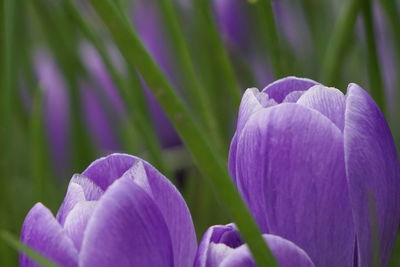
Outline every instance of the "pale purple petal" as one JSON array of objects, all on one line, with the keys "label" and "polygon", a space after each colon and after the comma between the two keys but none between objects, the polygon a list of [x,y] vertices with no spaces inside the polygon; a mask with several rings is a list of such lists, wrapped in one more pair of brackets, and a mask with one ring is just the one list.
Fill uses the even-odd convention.
[{"label": "pale purple petal", "polygon": [[[236,228],[232,223],[227,225],[216,225],[209,228],[207,230],[203,236],[198,249],[194,265],[196,267],[204,267],[208,266],[213,263],[208,261],[208,256],[210,249],[211,251],[210,244],[212,243],[216,244],[217,243],[223,243],[232,248],[240,247],[243,243],[240,237],[239,233]],[[223,248],[219,248],[223,250]]]},{"label": "pale purple petal", "polygon": [[236,131],[234,136],[231,142],[229,154],[229,159],[228,164],[231,176],[236,183],[234,169],[235,169],[237,137],[241,132],[244,126],[250,117],[256,112],[263,108],[273,106],[277,104],[273,99],[269,99],[268,94],[260,93],[257,88],[248,88],[245,92],[242,98],[239,109],[237,125]]},{"label": "pale purple petal", "polygon": [[197,241],[191,216],[188,208],[182,196],[172,183],[152,166],[146,162],[137,158],[132,168],[125,173],[123,177],[130,178],[150,195],[161,212],[168,228],[170,234],[174,257],[174,266],[179,267],[191,266],[193,263],[197,248]]},{"label": "pale purple petal", "polygon": [[282,102],[283,103],[287,102],[292,103],[296,103],[298,100],[306,91],[293,91],[286,95],[286,96]]},{"label": "pale purple petal", "polygon": [[203,267],[219,267],[221,263],[227,256],[233,252],[234,248],[232,248],[228,246],[223,243],[210,243],[209,245],[209,249],[207,255],[207,264]]},{"label": "pale purple petal", "polygon": [[[21,233],[21,241],[33,249],[39,252],[46,257],[52,260],[56,263],[66,267],[73,267],[78,266],[78,252],[75,248],[71,240],[64,231],[62,227],[47,208],[40,203],[37,203],[29,212],[24,221]],[[20,254],[20,266],[23,267],[39,266],[23,254]]]},{"label": "pale purple petal", "polygon": [[[281,267],[314,267],[315,265],[305,251],[300,248],[295,244],[290,241],[275,235],[265,234],[263,236],[273,254]],[[257,267],[248,249],[247,245],[242,245],[241,247],[237,248],[230,253],[222,262],[219,266],[222,267]]]},{"label": "pale purple petal", "polygon": [[258,112],[251,117],[238,140],[236,170],[236,176],[239,190],[248,204],[263,232],[275,234],[292,241],[305,250],[317,266],[352,266],[353,260],[355,237],[349,198],[344,164],[343,139],[341,131],[326,117],[317,111],[292,103],[284,103]]},{"label": "pale purple petal", "polygon": [[98,202],[93,214],[88,223],[81,249],[79,262],[81,266],[95,266],[99,267],[106,266],[174,266],[174,261],[170,236],[162,214],[148,193],[127,176],[114,182],[108,189]]},{"label": "pale purple petal", "polygon": [[77,250],[80,251],[81,246],[85,230],[88,222],[93,212],[96,205],[96,201],[82,201],[77,203],[73,209],[69,213],[65,221],[64,225],[64,229],[67,234],[74,243]]},{"label": "pale purple petal", "polygon": [[101,197],[104,192],[101,188],[94,183],[94,182],[83,175],[78,174],[74,174],[72,178],[70,182],[70,183],[74,183],[80,185],[84,193],[85,199],[86,200],[88,201],[97,200]]},{"label": "pale purple petal", "polygon": [[[400,187],[399,163],[392,135],[383,115],[375,102],[362,88],[355,84],[349,84],[346,102],[344,137],[346,169],[349,185],[358,244],[358,259],[360,266],[372,266],[371,214],[377,214],[379,242],[381,265],[385,266],[388,261],[399,224],[400,208],[400,197],[399,193]],[[375,212],[369,207],[376,206]]]},{"label": "pale purple petal", "polygon": [[316,110],[320,112],[328,118],[343,132],[344,124],[345,98],[342,92],[337,89],[333,88],[326,87],[321,85],[317,85],[312,87],[308,90],[298,99],[297,103],[302,105]]},{"label": "pale purple petal", "polygon": [[64,225],[65,220],[69,213],[74,207],[78,202],[87,200],[85,198],[84,192],[81,186],[78,184],[70,182],[69,187],[68,185],[67,193],[57,213],[56,217],[60,224]]},{"label": "pale purple petal", "polygon": [[112,184],[116,180],[121,177],[127,170],[131,168],[136,161],[137,158],[126,154],[121,154],[115,153],[99,159],[90,164],[90,166],[81,174],[87,177],[91,180],[103,190],[106,190],[108,186]]},{"label": "pale purple petal", "polygon": [[293,91],[304,91],[315,85],[319,84],[318,83],[310,79],[301,78],[293,77],[287,77],[276,81],[270,84],[262,90],[263,93],[267,93],[268,94],[270,98],[274,99],[277,103],[281,103],[287,95]]},{"label": "pale purple petal", "polygon": [[79,174],[75,174],[72,178],[68,186],[67,193],[59,210],[56,217],[60,224],[64,225],[65,220],[69,213],[74,207],[78,202],[85,201],[98,200],[103,193],[103,191],[99,187],[86,177]]}]

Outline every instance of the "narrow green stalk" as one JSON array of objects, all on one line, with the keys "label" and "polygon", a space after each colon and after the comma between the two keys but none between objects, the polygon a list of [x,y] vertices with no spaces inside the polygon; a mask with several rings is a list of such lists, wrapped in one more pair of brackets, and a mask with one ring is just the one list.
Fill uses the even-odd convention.
[{"label": "narrow green stalk", "polygon": [[66,8],[69,14],[86,38],[91,42],[98,52],[115,84],[120,93],[125,104],[128,109],[129,115],[135,127],[140,134],[140,138],[144,141],[149,150],[150,158],[150,162],[168,177],[172,177],[169,175],[169,170],[162,157],[162,149],[158,138],[155,133],[155,130],[151,123],[151,118],[146,103],[140,81],[136,72],[136,70],[129,69],[130,84],[125,82],[113,65],[107,53],[106,48],[100,38],[93,32],[72,1],[66,1]]},{"label": "narrow green stalk", "polygon": [[[18,1],[14,0],[4,0],[2,4],[2,30],[4,39],[3,41],[1,54],[2,64],[2,74],[0,93],[0,178],[0,228],[4,229],[8,227],[9,219],[7,216],[9,215],[8,208],[8,200],[7,182],[12,174],[10,170],[11,154],[11,141],[12,136],[10,132],[12,128],[12,91],[15,84],[15,73],[14,57],[16,52],[15,49],[15,38],[16,16],[16,6]],[[1,265],[8,266],[11,264],[10,260],[9,250],[0,242],[0,253]]]},{"label": "narrow green stalk", "polygon": [[209,142],[202,131],[198,127],[166,78],[157,66],[140,41],[137,35],[133,30],[126,17],[121,17],[115,5],[109,0],[92,0],[91,3],[110,31],[120,50],[125,57],[137,67],[152,90],[157,99],[166,112],[168,116],[181,136],[183,141],[191,153],[197,164],[203,172],[204,176],[209,180],[218,194],[227,206],[233,217],[244,239],[248,244],[258,266],[277,266],[275,259],[265,243],[257,226],[245,204],[241,198],[230,178],[226,169],[226,162],[222,161],[215,149]]},{"label": "narrow green stalk", "polygon": [[215,64],[218,68],[220,72],[214,75],[220,76],[220,79],[223,80],[226,85],[228,91],[233,103],[235,110],[237,109],[240,103],[241,95],[240,89],[238,87],[236,76],[232,67],[228,54],[223,45],[217,28],[214,22],[209,0],[194,0],[195,8],[198,9],[201,14],[202,22],[202,26],[207,32],[207,36],[202,36],[206,38],[204,41],[208,43],[208,47],[212,47],[212,52],[213,58],[210,59],[210,64]]},{"label": "narrow green stalk", "polygon": [[202,86],[196,74],[196,71],[192,60],[190,54],[188,46],[185,40],[183,30],[178,20],[178,15],[176,12],[172,1],[168,0],[160,0],[160,11],[162,11],[167,29],[174,48],[178,61],[182,74],[185,89],[189,94],[189,100],[192,106],[191,110],[197,118],[200,118],[200,122],[206,127],[210,134],[210,136],[214,141],[216,145],[220,147],[223,153],[226,153],[222,147],[222,142],[215,118],[212,114],[212,107],[208,98],[206,88]]},{"label": "narrow green stalk", "polygon": [[260,27],[265,33],[264,35],[266,40],[264,45],[268,47],[268,53],[265,57],[271,62],[274,74],[277,79],[284,76],[285,72],[282,65],[282,59],[283,59],[281,46],[280,42],[280,38],[277,30],[277,26],[275,20],[274,14],[270,0],[259,0],[252,3],[253,7],[258,15]]},{"label": "narrow green stalk", "polygon": [[210,0],[193,0],[194,7],[192,8],[195,24],[194,37],[193,35],[195,50],[193,55],[198,65],[199,74],[203,85],[207,87],[213,109],[214,115],[216,119],[222,135],[227,144],[231,137],[232,133],[232,123],[240,102],[241,93],[236,76],[227,51],[224,46],[219,33],[218,29],[215,24],[211,6]]},{"label": "narrow green stalk", "polygon": [[330,41],[325,55],[325,59],[323,63],[322,76],[322,81],[328,85],[332,85],[336,84],[342,62],[343,62],[343,55],[345,54],[346,46],[350,41],[352,37],[357,16],[361,9],[361,4],[362,0],[349,0],[346,7],[344,11],[338,20],[334,31]]},{"label": "narrow green stalk", "polygon": [[372,10],[372,4],[371,0],[363,0],[363,12],[364,24],[366,35],[367,46],[368,56],[368,73],[370,84],[370,91],[372,96],[381,108],[385,112],[385,92],[380,67],[380,63],[378,58],[377,49],[375,41],[376,40],[374,26]]},{"label": "narrow green stalk", "polygon": [[5,231],[4,230],[1,234],[1,238],[6,242],[13,248],[19,251],[24,253],[26,255],[32,260],[34,261],[41,266],[46,267],[58,267],[58,265],[49,260],[39,253],[30,248],[19,241],[19,240],[9,233]]}]

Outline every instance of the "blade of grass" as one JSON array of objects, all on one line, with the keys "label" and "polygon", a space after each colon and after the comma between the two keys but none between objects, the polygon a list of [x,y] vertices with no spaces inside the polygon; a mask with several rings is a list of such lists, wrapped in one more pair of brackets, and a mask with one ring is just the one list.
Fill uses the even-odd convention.
[{"label": "blade of grass", "polygon": [[283,59],[279,35],[277,29],[277,25],[275,21],[274,13],[272,8],[272,4],[270,0],[257,0],[255,1],[250,1],[250,3],[253,7],[258,15],[257,17],[260,24],[260,28],[266,33],[263,36],[264,42],[264,46],[266,46],[269,51],[266,51],[269,53],[264,53],[267,60],[271,62],[274,74],[277,79],[284,76],[285,72],[282,65],[282,59]]},{"label": "blade of grass", "polygon": [[366,35],[367,46],[368,56],[368,74],[370,82],[370,91],[372,96],[380,107],[385,113],[385,93],[380,66],[377,50],[375,33],[373,17],[372,10],[372,4],[371,0],[363,0],[363,12],[364,24]]},{"label": "blade of grass", "polygon": [[155,166],[168,177],[170,177],[168,168],[164,162],[162,155],[162,151],[160,143],[155,133],[154,127],[151,123],[151,118],[146,103],[142,87],[136,71],[130,67],[129,72],[130,83],[125,82],[113,65],[107,53],[107,51],[102,41],[91,28],[89,24],[85,20],[75,5],[72,1],[66,1],[65,4],[66,10],[85,37],[91,42],[98,52],[104,63],[118,90],[121,95],[125,105],[128,109],[128,115],[137,130],[140,134],[141,139],[143,139],[149,151],[150,161]]},{"label": "blade of grass", "polygon": [[226,169],[226,163],[221,159],[213,146],[212,147],[204,134],[198,127],[169,83],[154,61],[146,51],[126,17],[122,17],[117,8],[110,0],[92,0],[91,2],[98,14],[109,29],[121,51],[124,56],[137,67],[152,90],[155,96],[173,123],[185,144],[191,153],[195,161],[202,171],[204,175],[213,186],[219,197],[223,200],[234,219],[245,241],[247,242],[256,262],[260,266],[277,266],[275,259],[262,238],[261,233],[251,215],[232,182]]},{"label": "blade of grass", "polygon": [[15,249],[23,253],[29,257],[30,259],[34,261],[41,266],[46,267],[58,267],[58,265],[49,260],[39,253],[20,242],[20,241],[8,232],[4,231],[2,231],[1,235],[2,239]]},{"label": "blade of grass", "polygon": [[347,45],[351,39],[354,31],[354,27],[356,20],[357,16],[361,9],[361,0],[350,0],[344,8],[344,11],[338,20],[336,25],[332,36],[326,51],[321,77],[322,81],[328,85],[335,85],[337,82],[338,75],[345,51]]},{"label": "blade of grass", "polygon": [[164,17],[166,27],[172,42],[172,46],[177,57],[179,66],[182,72],[182,77],[184,81],[185,90],[189,93],[190,106],[192,106],[191,110],[197,118],[200,118],[200,122],[207,128],[209,135],[220,149],[222,153],[226,154],[226,147],[223,147],[223,143],[215,118],[212,114],[212,107],[208,98],[209,97],[206,92],[206,88],[202,86],[196,74],[196,72],[189,50],[187,43],[185,40],[182,28],[172,1],[168,0],[160,0],[160,9]]},{"label": "blade of grass", "polygon": [[[4,40],[2,46],[2,78],[0,104],[0,145],[1,149],[0,154],[0,228],[6,228],[9,222],[7,208],[8,210],[7,199],[8,199],[7,182],[12,173],[11,174],[10,169],[11,143],[12,136],[10,132],[12,128],[12,91],[15,84],[15,73],[14,57],[16,52],[15,47],[16,7],[17,4],[15,0],[4,0],[2,3],[2,28]],[[3,266],[8,266],[11,264],[11,259],[8,248],[0,244],[0,258]]]}]

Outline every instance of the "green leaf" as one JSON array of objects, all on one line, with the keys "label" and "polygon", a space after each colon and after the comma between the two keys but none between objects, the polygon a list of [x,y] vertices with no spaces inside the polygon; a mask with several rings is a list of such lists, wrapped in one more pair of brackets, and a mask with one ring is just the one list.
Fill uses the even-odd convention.
[{"label": "green leaf", "polygon": [[[11,145],[12,141],[12,136],[11,132],[12,126],[12,94],[15,83],[15,61],[14,61],[16,53],[15,49],[16,15],[17,0],[4,0],[1,4],[1,16],[2,26],[1,30],[4,38],[1,42],[1,69],[0,110],[0,196],[0,228],[6,227],[9,222],[8,215],[8,182],[12,173],[10,170],[12,153],[12,149]],[[0,244],[0,260],[5,266],[10,264],[10,259],[7,248]]]},{"label": "green leaf", "polygon": [[17,250],[24,253],[27,256],[38,264],[44,267],[58,267],[58,265],[49,260],[39,253],[27,246],[22,243],[16,238],[8,232],[6,231],[2,231],[1,234],[1,238],[12,247]]},{"label": "green leaf", "polygon": [[213,187],[219,197],[223,200],[237,225],[243,238],[248,245],[253,255],[256,262],[259,266],[277,266],[275,259],[262,238],[261,233],[242,199],[237,191],[228,174],[226,167],[226,162],[219,157],[215,148],[210,143],[203,132],[198,127],[166,78],[157,66],[140,41],[137,35],[133,30],[127,17],[123,17],[113,2],[109,0],[92,0],[91,3],[110,31],[120,50],[125,57],[135,65],[149,85],[155,96],[174,125],[198,166]]}]

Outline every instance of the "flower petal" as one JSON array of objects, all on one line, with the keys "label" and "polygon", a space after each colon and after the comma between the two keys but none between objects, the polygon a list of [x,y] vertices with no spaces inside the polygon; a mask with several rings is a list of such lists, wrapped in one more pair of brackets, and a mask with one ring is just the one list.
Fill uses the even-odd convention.
[{"label": "flower petal", "polygon": [[295,243],[305,250],[317,266],[352,266],[355,238],[344,164],[343,145],[342,133],[331,121],[317,111],[292,103],[285,103],[260,111],[252,116],[239,137],[237,154],[236,173],[238,188],[252,211],[263,232],[279,235]]},{"label": "flower petal", "polygon": [[66,219],[70,211],[74,208],[76,204],[82,201],[86,201],[98,200],[103,193],[103,191],[95,184],[91,180],[84,176],[79,174],[75,174],[72,178],[68,186],[67,193],[60,208],[56,216],[57,220],[59,221],[61,225],[64,225]]},{"label": "flower petal", "polygon": [[174,266],[179,267],[191,266],[193,263],[197,248],[197,240],[190,212],[182,196],[172,183],[152,166],[143,160],[137,159],[137,161],[132,168],[125,173],[123,177],[128,177],[132,179],[151,196],[161,212],[166,223],[170,234],[174,256]]},{"label": "flower petal", "polygon": [[161,213],[150,196],[129,177],[124,177],[114,182],[108,189],[98,202],[92,216],[89,220],[84,237],[80,254],[80,266],[144,266],[173,266],[174,262],[171,241],[167,226]]},{"label": "flower petal", "polygon": [[[21,234],[21,241],[33,249],[39,252],[46,257],[63,266],[69,267],[78,266],[78,253],[73,244],[59,223],[48,209],[40,203],[37,203],[29,212],[24,221]],[[20,254],[20,267],[33,266],[38,266],[24,254]]]},{"label": "flower petal", "polygon": [[[209,227],[203,236],[198,249],[194,265],[196,267],[200,267],[213,266],[214,262],[209,260],[210,255],[209,254],[211,249],[211,244],[222,243],[232,248],[236,248],[243,244],[238,231],[232,223],[227,225],[216,225]],[[225,247],[217,247],[214,249],[220,249],[226,251]]]},{"label": "flower petal", "polygon": [[298,100],[306,91],[293,91],[291,92],[285,96],[284,101],[283,99],[282,103],[287,102],[292,103],[296,103]]},{"label": "flower petal", "polygon": [[299,78],[295,77],[291,76],[292,77],[287,77],[276,81],[270,84],[262,90],[262,92],[268,94],[269,98],[273,99],[278,103],[282,103],[286,96],[293,91],[304,91],[315,85],[319,84],[311,79]]},{"label": "flower petal", "polygon": [[335,88],[331,88],[320,85],[315,85],[308,90],[298,99],[297,103],[310,108],[317,110],[327,117],[343,132],[344,125],[345,99],[345,98],[342,92]]},{"label": "flower petal", "polygon": [[96,205],[96,201],[81,201],[75,205],[75,206],[68,215],[65,221],[64,225],[64,229],[67,234],[74,243],[77,250],[80,251],[81,246],[87,224],[93,212]]},{"label": "flower petal", "polygon": [[[349,84],[346,102],[344,137],[346,169],[348,178],[351,198],[353,205],[354,220],[358,243],[358,260],[360,266],[372,266],[372,247],[371,214],[377,213],[379,243],[381,260],[381,265],[385,266],[388,261],[399,224],[400,208],[400,186],[399,163],[392,135],[381,111],[371,97],[361,88],[355,84]],[[376,211],[371,210],[371,200]]]},{"label": "flower petal", "polygon": [[[237,137],[241,132],[244,126],[248,120],[251,116],[253,114],[263,108],[273,106],[277,104],[273,99],[269,99],[267,94],[261,93],[255,88],[247,89],[242,98],[239,109],[237,125],[236,131],[231,143],[230,147],[229,156],[228,167],[229,165],[229,170],[233,170],[235,167],[236,150],[237,142]],[[235,173],[231,171],[231,175],[235,181]]]},{"label": "flower petal", "polygon": [[136,158],[130,155],[124,154],[116,153],[103,157],[93,162],[82,174],[87,177],[100,187],[102,190],[106,190],[114,181],[121,177],[127,170],[131,168],[136,160]]},{"label": "flower petal", "polygon": [[[275,235],[265,234],[263,236],[269,247],[271,251],[276,258],[278,262],[280,267],[314,267],[314,264],[306,252],[293,243],[285,239]],[[219,266],[222,267],[257,267],[248,249],[247,245],[242,245],[242,246],[232,251],[222,262]]]}]

